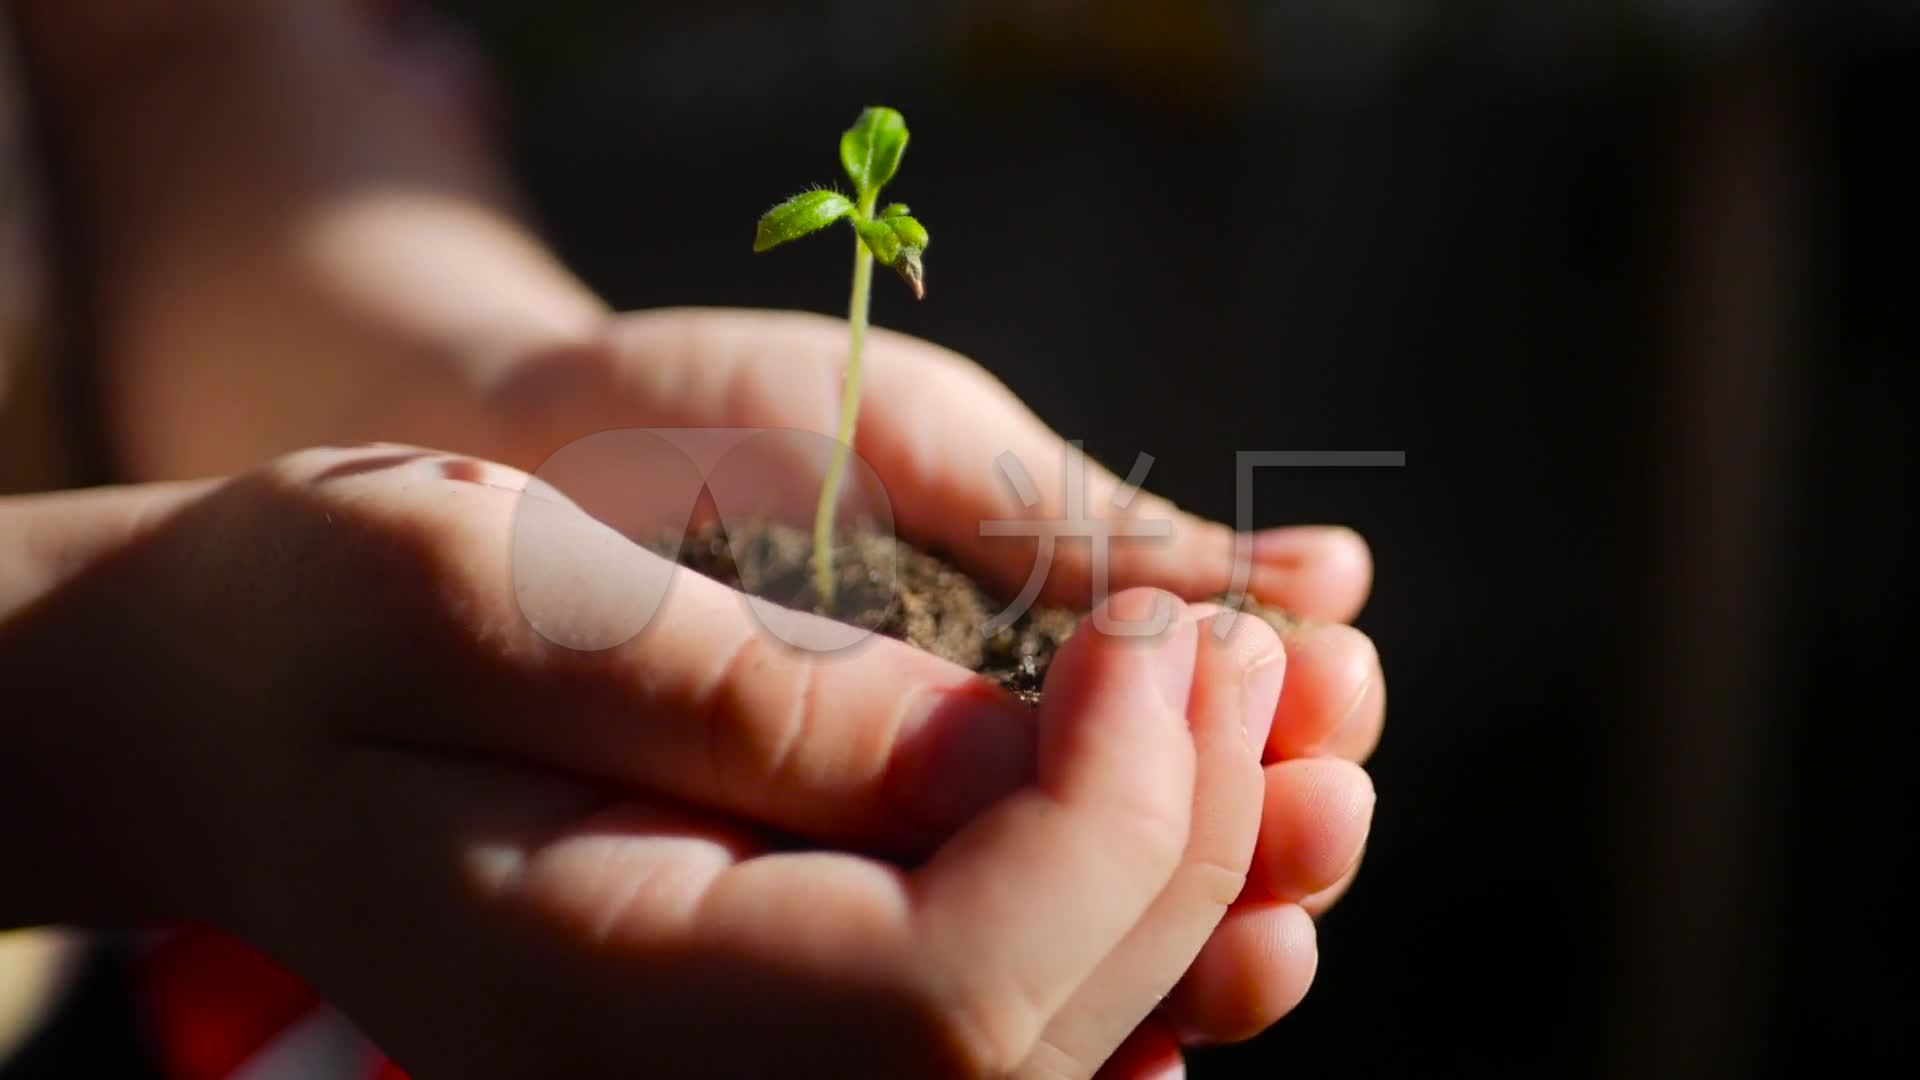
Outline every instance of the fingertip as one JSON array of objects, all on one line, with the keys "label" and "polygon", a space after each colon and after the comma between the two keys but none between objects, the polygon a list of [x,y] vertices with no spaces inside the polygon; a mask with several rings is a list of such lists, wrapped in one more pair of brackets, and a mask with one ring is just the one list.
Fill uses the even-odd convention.
[{"label": "fingertip", "polygon": [[1383,735],[1386,709],[1386,685],[1376,662],[1374,675],[1351,706],[1338,728],[1321,749],[1323,753],[1357,762],[1364,762],[1376,751]]},{"label": "fingertip", "polygon": [[1268,897],[1294,902],[1336,885],[1358,860],[1370,832],[1376,795],[1370,776],[1356,764],[1338,759],[1301,759],[1268,766],[1266,799],[1251,878]]},{"label": "fingertip", "polygon": [[1352,887],[1364,862],[1365,850],[1363,845],[1361,855],[1334,885],[1301,899],[1298,903],[1316,920],[1322,917],[1342,900]]},{"label": "fingertip", "polygon": [[1339,622],[1351,621],[1362,610],[1372,586],[1375,569],[1370,547],[1360,534],[1343,526],[1301,526],[1268,530],[1253,537],[1252,554],[1255,566],[1252,587],[1256,594],[1300,616]]},{"label": "fingertip", "polygon": [[1359,532],[1344,526],[1334,526],[1324,529],[1320,562],[1325,572],[1357,587],[1361,595],[1356,600],[1356,604],[1364,599],[1364,595],[1371,585],[1376,571],[1370,545]]},{"label": "fingertip", "polygon": [[[1151,587],[1136,587],[1119,591],[1095,606],[1065,646],[1048,673],[1047,699],[1053,698],[1055,674],[1065,671],[1077,677],[1085,668],[1114,664],[1129,672],[1132,654],[1143,649],[1151,655],[1145,668],[1158,698],[1171,712],[1185,720],[1198,660],[1196,619],[1188,605],[1173,592]],[[1115,671],[1109,677],[1124,681],[1136,676]],[[1063,683],[1070,676],[1061,673]]]},{"label": "fingertip", "polygon": [[915,905],[923,939],[940,942],[938,964],[970,1000],[990,1003],[1001,1046],[1027,1046],[1139,922],[1172,881],[1190,839],[1197,753],[1184,706],[1197,662],[1197,628],[1179,599],[1156,590],[1138,589],[1115,595],[1102,607],[1114,621],[1104,630],[1087,621],[1069,640],[1049,670],[1038,715],[1037,783],[971,821],[914,873]]},{"label": "fingertip", "polygon": [[1276,713],[1287,671],[1287,650],[1277,631],[1263,619],[1246,617],[1212,602],[1192,604],[1189,610],[1200,629],[1200,642],[1204,664],[1217,665],[1236,687],[1243,735],[1256,759],[1263,753]]},{"label": "fingertip", "polygon": [[[1179,865],[1142,920],[1048,1027],[1049,1059],[1076,1063],[1099,1061],[1126,1037],[1138,1042],[1154,1035],[1137,1026],[1163,998],[1168,987],[1187,969],[1244,888],[1259,828],[1265,787],[1256,749],[1249,741],[1247,709],[1257,709],[1270,718],[1278,688],[1267,694],[1248,687],[1285,654],[1277,634],[1265,624],[1248,618],[1221,637],[1210,632],[1209,620],[1225,610],[1213,603],[1188,605],[1184,631],[1194,635],[1191,700],[1184,718],[1195,756],[1190,821]],[[1101,1077],[1164,1075],[1180,1066],[1176,1040],[1166,1033],[1159,1062],[1116,1059]],[[1155,779],[1158,763],[1137,759],[1127,763],[1128,785],[1138,799]]]},{"label": "fingertip", "polygon": [[1348,625],[1318,624],[1298,629],[1287,638],[1290,670],[1267,745],[1268,758],[1282,760],[1299,757],[1334,755],[1363,758],[1377,740],[1382,677],[1378,651],[1370,637]]},{"label": "fingertip", "polygon": [[1198,1046],[1240,1042],[1258,1035],[1297,1007],[1311,988],[1318,966],[1317,932],[1311,917],[1297,905],[1278,901],[1238,905],[1226,917],[1167,1001],[1163,1011],[1185,1046]]},{"label": "fingertip", "polygon": [[1165,640],[1167,635],[1178,632],[1195,620],[1190,605],[1174,592],[1154,586],[1138,586],[1118,590],[1093,607],[1088,622],[1103,634],[1113,637]]}]

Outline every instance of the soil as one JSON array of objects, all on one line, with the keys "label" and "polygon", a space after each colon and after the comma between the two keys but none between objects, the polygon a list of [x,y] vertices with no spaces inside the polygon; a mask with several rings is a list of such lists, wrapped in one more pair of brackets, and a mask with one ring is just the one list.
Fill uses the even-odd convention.
[{"label": "soil", "polygon": [[[841,536],[835,552],[836,595],[833,610],[822,610],[811,582],[811,537],[807,532],[778,522],[754,521],[736,526],[731,537],[716,522],[692,531],[678,543],[657,546],[682,565],[749,594],[786,607],[809,611],[898,639],[993,679],[1029,704],[1037,704],[1052,657],[1087,614],[1073,609],[1035,605],[998,634],[986,636],[981,628],[1005,609],[1006,604],[941,555],[923,550],[885,533],[857,531]],[[1295,622],[1290,615],[1247,598],[1242,609],[1264,619],[1284,634]]]}]

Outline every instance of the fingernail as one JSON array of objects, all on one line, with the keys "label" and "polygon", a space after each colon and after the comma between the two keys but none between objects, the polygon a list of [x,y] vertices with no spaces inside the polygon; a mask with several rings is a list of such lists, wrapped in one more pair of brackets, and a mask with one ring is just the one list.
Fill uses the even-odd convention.
[{"label": "fingernail", "polygon": [[1124,648],[1151,648],[1150,666],[1154,682],[1163,699],[1183,719],[1186,714],[1196,660],[1198,614],[1195,609],[1165,591],[1138,587],[1116,594],[1094,613],[1091,623],[1097,631],[1115,636]]},{"label": "fingernail", "polygon": [[921,822],[944,830],[963,824],[996,802],[1033,781],[1037,754],[1036,722],[1033,711],[1013,702],[961,692],[940,699],[922,721],[902,730],[899,763],[888,780],[892,796]]},{"label": "fingernail", "polygon": [[1277,632],[1262,621],[1237,614],[1213,603],[1202,603],[1190,606],[1204,632],[1215,635],[1220,647],[1231,648],[1241,672],[1240,694],[1243,707],[1243,729],[1246,740],[1256,759],[1263,758],[1284,681],[1288,658],[1285,647]]},{"label": "fingernail", "polygon": [[1288,638],[1290,660],[1323,669],[1326,682],[1314,710],[1319,720],[1308,730],[1300,732],[1300,751],[1314,757],[1334,751],[1360,727],[1360,720],[1374,708],[1382,691],[1378,653],[1369,638],[1344,624],[1326,624],[1296,632]]},{"label": "fingernail", "polygon": [[1249,746],[1257,758],[1263,756],[1283,685],[1286,668],[1285,652],[1277,650],[1256,660],[1246,674],[1243,684],[1243,700],[1245,709],[1244,726]]}]

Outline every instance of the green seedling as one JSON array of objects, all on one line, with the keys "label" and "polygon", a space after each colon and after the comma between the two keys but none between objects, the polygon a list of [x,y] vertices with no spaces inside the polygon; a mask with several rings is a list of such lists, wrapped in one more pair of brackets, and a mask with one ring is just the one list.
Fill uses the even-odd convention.
[{"label": "green seedling", "polygon": [[923,258],[929,240],[927,230],[898,202],[876,211],[881,190],[894,178],[910,137],[902,114],[890,108],[870,106],[840,138],[840,160],[855,190],[852,199],[835,190],[819,189],[803,192],[770,209],[759,221],[753,250],[760,253],[846,220],[856,234],[854,267],[849,308],[850,346],[844,381],[838,437],[824,481],[815,517],[811,567],[822,607],[830,611],[834,600],[833,545],[834,517],[855,432],[862,384],[862,360],[868,322],[874,261],[897,271],[918,299],[925,296]]}]

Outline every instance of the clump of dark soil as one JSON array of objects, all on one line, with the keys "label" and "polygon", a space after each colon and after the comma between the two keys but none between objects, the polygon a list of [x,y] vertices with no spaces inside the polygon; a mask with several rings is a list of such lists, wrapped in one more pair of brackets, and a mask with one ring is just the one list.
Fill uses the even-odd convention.
[{"label": "clump of dark soil", "polygon": [[[662,552],[689,568],[729,586],[781,606],[809,611],[907,642],[993,679],[1029,703],[1037,703],[1051,659],[1087,614],[1061,607],[1033,606],[999,632],[988,636],[982,630],[1008,606],[946,559],[881,532],[855,531],[839,538],[835,553],[836,596],[833,610],[822,610],[811,582],[811,537],[807,532],[778,522],[755,521],[736,525],[731,534],[716,522],[691,531],[677,544],[662,545]],[[1290,615],[1247,599],[1242,608],[1284,631],[1294,623]]]}]

